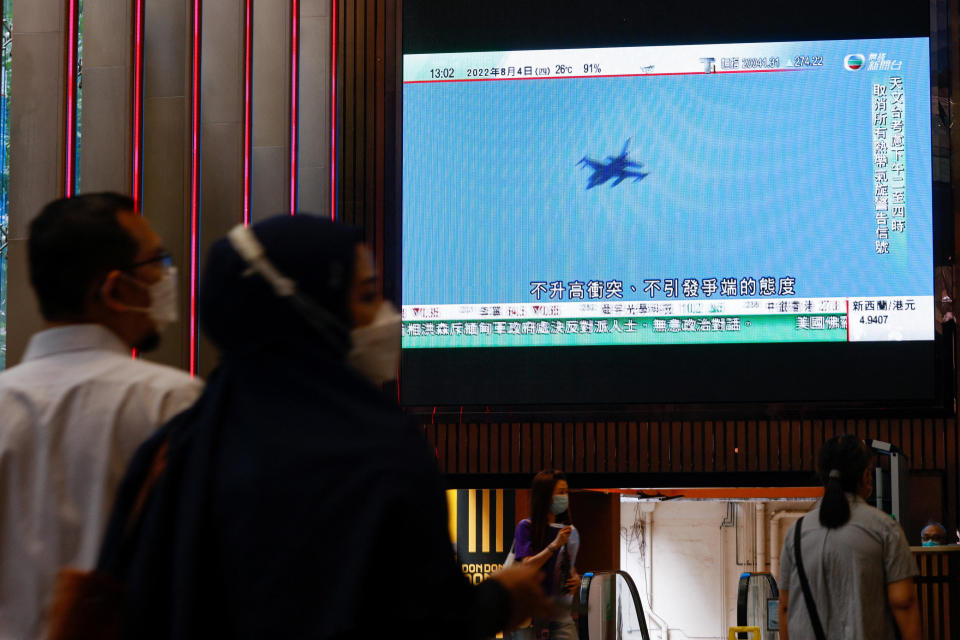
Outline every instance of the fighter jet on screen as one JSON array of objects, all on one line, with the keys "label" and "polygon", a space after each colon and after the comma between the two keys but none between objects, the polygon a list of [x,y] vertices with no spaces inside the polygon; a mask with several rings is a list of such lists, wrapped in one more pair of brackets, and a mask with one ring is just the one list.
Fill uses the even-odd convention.
[{"label": "fighter jet on screen", "polygon": [[606,163],[591,159],[585,156],[578,162],[576,166],[587,165],[594,171],[588,182],[587,189],[603,184],[614,178],[611,188],[616,186],[628,178],[634,178],[633,182],[638,182],[649,174],[638,171],[632,171],[633,168],[639,169],[643,164],[629,160],[628,148],[631,140],[628,138],[619,156],[608,156]]}]

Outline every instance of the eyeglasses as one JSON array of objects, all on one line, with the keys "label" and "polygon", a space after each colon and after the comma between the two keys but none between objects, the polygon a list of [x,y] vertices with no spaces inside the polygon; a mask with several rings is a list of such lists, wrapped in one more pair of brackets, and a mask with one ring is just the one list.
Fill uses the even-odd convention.
[{"label": "eyeglasses", "polygon": [[173,259],[170,253],[164,250],[155,257],[127,266],[124,270],[132,270],[138,267],[159,262],[162,267],[173,267]]}]

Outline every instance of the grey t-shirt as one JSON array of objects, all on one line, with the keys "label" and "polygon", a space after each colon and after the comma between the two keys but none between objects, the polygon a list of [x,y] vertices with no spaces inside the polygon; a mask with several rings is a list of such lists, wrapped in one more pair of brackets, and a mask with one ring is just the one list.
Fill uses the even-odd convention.
[{"label": "grey t-shirt", "polygon": [[[886,588],[888,584],[918,575],[917,567],[902,528],[891,516],[867,504],[862,498],[847,493],[851,514],[850,521],[836,529],[827,529],[819,523],[819,505],[804,518],[801,537],[803,564],[826,637],[850,640],[894,640],[895,623],[887,603]],[[787,533],[781,553],[780,586],[789,590],[788,625],[791,640],[814,639],[814,634],[794,561],[794,524]]]}]

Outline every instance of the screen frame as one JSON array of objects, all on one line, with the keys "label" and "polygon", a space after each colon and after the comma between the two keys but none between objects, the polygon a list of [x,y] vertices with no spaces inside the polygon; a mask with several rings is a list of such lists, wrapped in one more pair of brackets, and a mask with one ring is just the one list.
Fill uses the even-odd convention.
[{"label": "screen frame", "polygon": [[[934,351],[932,399],[897,401],[794,400],[778,401],[756,400],[726,402],[713,400],[657,402],[590,402],[556,403],[501,402],[486,404],[434,404],[421,398],[414,402],[404,402],[403,369],[410,365],[409,353],[419,349],[405,349],[396,394],[406,412],[422,417],[429,416],[431,421],[489,422],[532,419],[550,420],[641,419],[676,420],[733,417],[752,419],[850,417],[945,417],[957,414],[956,325],[954,321],[938,325],[932,347]],[[397,40],[395,177],[397,198],[395,202],[396,244],[385,248],[389,263],[396,267],[389,272],[389,290],[395,292],[398,304],[402,301],[403,138],[403,53],[428,53],[422,47],[414,51],[405,51],[404,16],[409,5],[437,3],[441,0],[400,0]],[[935,181],[931,184],[933,239],[933,264],[935,279],[941,267],[953,268],[953,224],[949,189],[945,194]],[[818,38],[796,36],[788,40],[914,36],[921,35],[900,23],[901,31],[891,35],[834,33]],[[473,46],[468,42],[458,51],[479,51],[600,46],[597,42],[536,47]],[[931,94],[935,96],[937,67],[934,49],[935,39],[927,4],[924,37],[930,37]],[[635,46],[691,43],[684,39],[659,42],[630,43],[614,41],[601,46]],[[732,35],[713,39],[707,38],[695,43],[750,41]],[[596,349],[605,347],[502,347],[498,349]],[[680,345],[679,348],[710,348],[705,345]],[[465,352],[475,348],[430,350]],[[434,51],[447,51],[441,42]],[[751,0],[737,0],[748,5]],[[935,156],[931,147],[931,161]]]}]

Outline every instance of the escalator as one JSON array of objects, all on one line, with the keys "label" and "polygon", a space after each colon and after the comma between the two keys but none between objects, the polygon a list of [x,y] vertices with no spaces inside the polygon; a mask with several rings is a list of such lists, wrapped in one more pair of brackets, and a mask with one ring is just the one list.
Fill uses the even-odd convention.
[{"label": "escalator", "polygon": [[643,609],[635,583],[629,574],[623,571],[609,572],[593,572],[584,574],[579,594],[578,615],[579,640],[617,640],[626,639],[649,640],[649,634]]},{"label": "escalator", "polygon": [[[621,640],[625,639],[650,640],[645,614],[634,582],[629,574],[623,571],[587,573],[583,575],[578,602],[578,627],[580,640]],[[737,626],[759,627],[760,633],[756,640],[776,640],[778,636],[777,608],[779,593],[775,580],[769,573],[743,573],[739,579],[737,603]],[[749,634],[738,634],[738,638],[747,638]]]},{"label": "escalator", "polygon": [[[748,572],[741,574],[738,586],[737,611],[737,625],[756,627],[761,630],[760,639],[765,640],[776,640],[778,636],[778,606],[779,592],[776,582],[770,573],[763,572],[757,573]],[[738,634],[738,638],[744,639],[748,638],[748,634]]]}]

